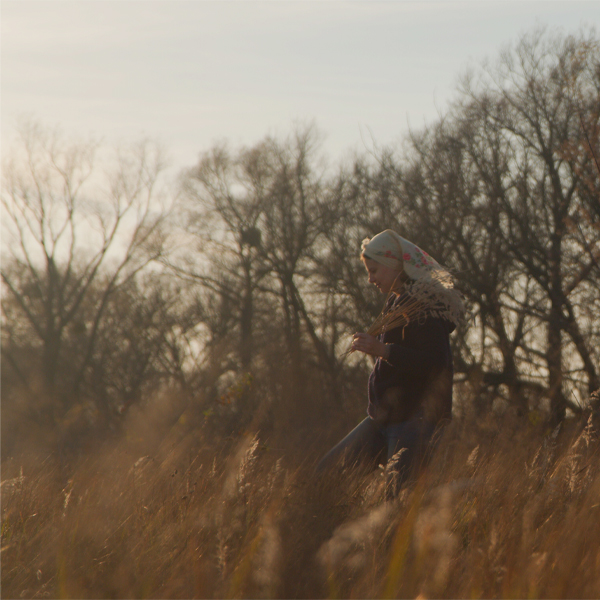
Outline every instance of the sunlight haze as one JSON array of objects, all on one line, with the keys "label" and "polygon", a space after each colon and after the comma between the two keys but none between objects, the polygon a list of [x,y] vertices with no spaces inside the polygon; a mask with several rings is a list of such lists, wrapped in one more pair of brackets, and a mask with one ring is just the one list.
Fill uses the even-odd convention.
[{"label": "sunlight haze", "polygon": [[352,151],[397,142],[409,127],[418,128],[437,117],[451,99],[459,76],[469,67],[496,56],[501,48],[538,25],[570,32],[599,22],[600,2],[212,2],[190,1],[53,1],[2,0],[2,141],[5,152],[20,116],[32,117],[49,126],[58,125],[69,134],[126,142],[146,137],[163,142],[175,167],[191,166],[199,153],[223,138],[234,144],[252,144],[268,134],[287,135],[294,122],[315,122],[325,136],[324,149],[334,161]]}]

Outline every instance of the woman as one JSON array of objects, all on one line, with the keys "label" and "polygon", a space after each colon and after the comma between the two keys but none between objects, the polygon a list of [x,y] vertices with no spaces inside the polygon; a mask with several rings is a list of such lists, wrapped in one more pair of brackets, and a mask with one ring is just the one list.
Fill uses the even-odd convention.
[{"label": "woman", "polygon": [[403,483],[423,460],[437,428],[451,417],[453,368],[449,336],[463,316],[464,310],[461,296],[453,287],[450,274],[425,252],[393,231],[387,230],[363,242],[361,256],[368,273],[369,283],[375,285],[388,298],[378,324],[371,333],[354,333],[351,350],[368,354],[376,358],[368,385],[368,416],[324,457],[317,468],[320,473],[337,464],[349,466],[360,461],[374,467],[378,464],[392,462],[389,466],[390,480],[389,492],[394,496]]}]

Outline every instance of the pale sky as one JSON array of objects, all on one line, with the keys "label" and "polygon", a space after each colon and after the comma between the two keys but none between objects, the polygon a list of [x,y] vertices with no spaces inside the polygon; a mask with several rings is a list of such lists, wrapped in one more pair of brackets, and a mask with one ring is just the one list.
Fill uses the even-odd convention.
[{"label": "pale sky", "polygon": [[583,26],[600,25],[600,1],[447,1],[433,2],[321,1],[79,0],[1,0],[1,106],[2,150],[6,153],[20,115],[34,117],[49,126],[59,126],[69,135],[85,137],[92,135],[108,142],[134,142],[145,136],[161,142],[170,154],[174,169],[195,164],[199,152],[226,138],[233,146],[254,144],[268,134],[287,135],[295,121],[314,121],[325,136],[324,149],[334,163],[353,149],[364,150],[372,137],[378,145],[396,142],[409,129],[433,121],[452,96],[459,76],[469,67],[496,56],[502,48],[539,24],[570,34]]}]

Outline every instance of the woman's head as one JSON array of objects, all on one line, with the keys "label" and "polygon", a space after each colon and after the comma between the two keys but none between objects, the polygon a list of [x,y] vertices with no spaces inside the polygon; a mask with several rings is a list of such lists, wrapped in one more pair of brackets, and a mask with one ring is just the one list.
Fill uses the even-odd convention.
[{"label": "woman's head", "polygon": [[383,293],[398,292],[402,283],[407,277],[403,270],[403,260],[400,246],[392,231],[388,229],[372,238],[363,240],[361,258],[368,272],[369,282],[377,287]]},{"label": "woman's head", "polygon": [[402,249],[397,234],[391,230],[385,230],[372,238],[363,240],[361,250],[361,257],[365,257],[393,270],[403,272],[403,266]]},{"label": "woman's head", "polygon": [[434,278],[451,280],[448,272],[442,267],[430,256],[413,243],[403,238],[395,232],[388,229],[378,234],[372,238],[363,240],[361,248],[361,257],[370,259],[384,266],[403,274],[404,279],[418,280]]},{"label": "woman's head", "polygon": [[415,245],[391,230],[385,230],[372,238],[363,240],[361,250],[361,256],[369,275],[369,282],[376,285],[384,295],[392,292],[398,294],[408,290],[409,285],[411,298],[418,298],[425,308],[435,306],[435,314],[444,318],[456,326],[464,319],[465,309],[461,294],[455,290],[452,275],[428,254]]}]

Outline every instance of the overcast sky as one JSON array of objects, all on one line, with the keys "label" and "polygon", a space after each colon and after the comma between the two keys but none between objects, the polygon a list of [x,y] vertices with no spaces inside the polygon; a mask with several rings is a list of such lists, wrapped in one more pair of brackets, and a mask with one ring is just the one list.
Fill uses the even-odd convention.
[{"label": "overcast sky", "polygon": [[568,33],[585,26],[600,24],[600,1],[489,1],[451,2],[302,1],[98,0],[1,0],[1,105],[3,153],[8,149],[18,115],[30,115],[51,126],[59,125],[71,136],[96,136],[109,141],[134,141],[146,136],[164,143],[175,168],[193,165],[199,153],[220,139],[227,139],[234,145],[255,143],[267,134],[287,135],[294,121],[315,121],[325,136],[324,149],[334,161],[353,149],[361,149],[372,136],[379,145],[397,141],[410,125],[416,128],[435,118],[452,96],[458,76],[469,66],[496,56],[503,47],[539,24]]}]

